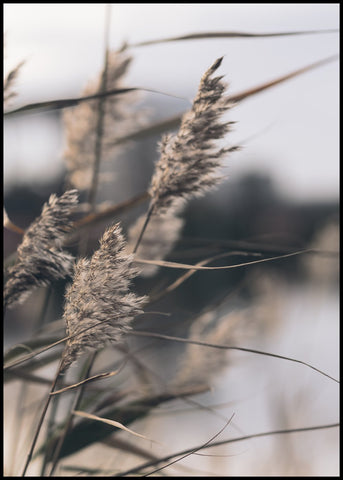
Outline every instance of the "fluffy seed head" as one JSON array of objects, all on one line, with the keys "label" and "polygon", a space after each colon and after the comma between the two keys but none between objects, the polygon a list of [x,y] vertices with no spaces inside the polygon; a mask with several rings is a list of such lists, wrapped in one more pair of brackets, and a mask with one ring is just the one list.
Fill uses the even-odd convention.
[{"label": "fluffy seed head", "polygon": [[64,370],[88,349],[100,349],[110,342],[117,342],[123,334],[131,328],[130,323],[135,316],[141,313],[145,297],[139,297],[128,290],[132,280],[138,273],[132,262],[132,255],[125,254],[125,243],[118,223],[107,230],[100,241],[100,246],[90,259],[80,259],[76,264],[72,283],[66,291],[66,300],[64,314],[67,330],[67,335],[72,337],[67,340],[62,362],[62,370]]},{"label": "fluffy seed head", "polygon": [[[63,118],[66,136],[66,146],[64,157],[68,172],[68,182],[80,190],[89,189],[92,180],[99,109],[99,100],[96,99],[82,102],[74,108],[68,109],[64,112]],[[131,124],[142,121],[141,115],[133,115],[130,109],[132,103],[137,100],[135,93],[124,95],[106,97],[103,128],[103,145],[102,159],[111,160],[120,147],[113,145],[116,139],[134,128]],[[133,58],[117,52],[110,52],[108,59],[106,90],[112,90],[121,87],[123,78]],[[94,94],[98,92],[101,84],[102,73],[96,80],[89,83],[81,94],[85,96]],[[106,180],[106,176],[101,177]]]},{"label": "fluffy seed head", "polygon": [[78,201],[77,190],[66,191],[61,197],[51,195],[48,202],[44,204],[41,215],[33,222],[24,234],[22,242],[17,250],[17,262],[8,271],[8,278],[4,290],[4,307],[12,307],[16,304],[21,303],[26,299],[34,288],[50,284],[54,280],[64,278],[72,272],[73,256],[62,250],[62,242],[65,235],[69,230],[72,222],[71,217],[72,212]]},{"label": "fluffy seed head", "polygon": [[3,97],[4,107],[9,107],[12,100],[17,94],[15,90],[14,91],[14,86],[15,84],[21,68],[25,62],[23,61],[22,61],[14,68],[8,73],[4,81],[4,86],[3,91],[4,93]]},{"label": "fluffy seed head", "polygon": [[201,80],[198,91],[190,111],[186,113],[183,117],[179,131],[176,135],[165,135],[162,139],[160,147],[161,155],[156,165],[149,192],[155,205],[155,211],[165,211],[172,205],[181,198],[185,199],[195,196],[200,196],[219,182],[217,171],[221,164],[223,157],[233,148],[219,148],[216,142],[225,136],[230,130],[232,122],[222,122],[221,117],[232,105],[225,95],[226,85],[223,81],[221,76],[213,77],[223,58],[220,58],[206,71]]}]

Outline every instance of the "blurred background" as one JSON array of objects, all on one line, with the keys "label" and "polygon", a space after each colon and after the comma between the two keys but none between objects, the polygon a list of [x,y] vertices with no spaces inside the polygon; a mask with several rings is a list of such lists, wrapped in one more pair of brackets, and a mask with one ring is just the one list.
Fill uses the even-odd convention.
[{"label": "blurred background", "polygon": [[[193,263],[204,258],[202,249],[210,242],[218,248],[239,248],[247,252],[279,253],[310,247],[330,253],[325,256],[302,256],[241,270],[200,272],[165,300],[156,305],[157,310],[174,312],[160,330],[169,333],[177,318],[180,336],[189,328],[188,316],[199,314],[206,305],[220,301],[227,315],[243,314],[242,323],[248,327],[235,340],[236,344],[302,359],[338,377],[338,250],[339,246],[338,73],[339,65],[336,61],[304,74],[244,101],[231,110],[229,119],[236,122],[228,142],[244,147],[227,159],[224,174],[228,177],[218,190],[189,203],[184,213],[185,225],[181,239],[168,259]],[[201,75],[218,57],[225,56],[219,71],[229,83],[231,93],[237,93],[339,52],[339,32],[318,35],[260,38],[204,39],[129,48],[133,60],[125,80],[127,86],[153,89],[162,93],[140,93],[137,109],[146,112],[146,125],[186,111],[196,92]],[[11,109],[31,103],[79,96],[88,81],[97,77],[103,66],[105,41],[104,34],[107,4],[4,4],[5,74],[24,59],[15,87],[16,93]],[[230,366],[215,376],[212,393],[198,399],[206,405],[221,405],[220,412],[228,417],[235,413],[233,429],[228,428],[222,436],[257,433],[267,430],[324,424],[337,421],[338,401],[336,384],[298,365],[253,355],[229,353]],[[213,31],[235,31],[259,33],[339,29],[339,4],[110,4],[110,47],[114,49],[144,41],[193,33]],[[63,191],[66,171],[63,155],[66,142],[61,110],[7,116],[4,121],[4,203],[11,220],[24,229],[40,212],[42,205],[52,193]],[[197,474],[262,475],[338,475],[338,442],[336,430],[316,432],[254,440],[210,451],[223,457],[189,457],[183,464],[197,469]],[[98,194],[98,201],[121,202],[147,188],[158,152],[158,135],[128,145],[115,162],[115,184],[105,184]],[[187,412],[158,418],[135,428],[145,428],[145,434],[177,450],[205,442],[223,426],[223,420],[213,415]],[[22,307],[8,313],[5,326],[5,347],[26,339],[37,314],[40,297],[39,291]],[[177,274],[161,269],[153,280],[137,280],[136,287],[140,294],[172,281]],[[175,346],[162,343],[149,360],[159,370],[175,354]],[[5,258],[15,251],[20,240],[19,234],[4,230]],[[50,301],[50,315],[53,320],[61,314],[62,283]],[[146,207],[142,206],[120,219],[125,230]],[[94,246],[104,228],[104,223],[94,231]],[[15,415],[9,398],[8,417]],[[242,256],[229,260],[238,264]]]},{"label": "blurred background", "polygon": [[[276,183],[278,191],[293,199],[338,199],[338,61],[285,83],[251,99],[235,109],[234,118],[237,124],[232,141],[242,141],[253,136],[241,154],[236,155],[230,164],[230,175],[235,178],[252,169],[267,170]],[[104,57],[104,28],[106,4],[4,4],[5,55],[5,71],[25,59],[18,79],[16,105],[79,95],[86,82],[100,71]],[[217,57],[225,55],[222,71],[231,85],[231,92],[235,93],[339,52],[339,36],[337,32],[318,35],[246,39],[206,39],[148,46],[133,49],[134,60],[127,77],[127,85],[155,89],[191,100],[197,88],[200,76]],[[256,33],[339,28],[339,4],[324,4],[260,4],[169,4],[113,4],[111,10],[110,48],[119,48],[124,42],[133,43],[196,32],[217,31],[239,31]],[[51,178],[63,170],[61,158],[61,131],[55,128],[54,117],[37,115],[5,121],[5,189],[18,182],[18,170],[21,182]],[[167,117],[174,110],[184,111],[188,106],[188,101],[175,101],[158,94],[146,94],[147,103],[167,102],[166,106],[161,106],[160,117]],[[26,149],[26,141],[35,139],[39,134],[39,141],[31,141],[31,149]]]}]

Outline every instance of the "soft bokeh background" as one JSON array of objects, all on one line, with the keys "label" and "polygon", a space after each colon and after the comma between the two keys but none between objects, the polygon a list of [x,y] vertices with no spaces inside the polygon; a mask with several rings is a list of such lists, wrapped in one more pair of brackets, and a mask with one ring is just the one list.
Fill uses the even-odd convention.
[{"label": "soft bokeh background", "polygon": [[[237,121],[229,142],[243,144],[244,148],[230,157],[226,170],[229,179],[217,192],[191,203],[185,213],[186,223],[183,239],[203,237],[233,241],[282,238],[285,246],[310,246],[337,253],[339,242],[338,219],[339,171],[338,148],[338,60],[245,101],[230,112],[230,119]],[[252,335],[242,335],[241,345],[304,360],[336,377],[338,373],[338,257],[305,257],[296,261],[278,262],[280,269],[265,266],[248,271],[247,287],[242,296],[239,285],[244,279],[240,273],[200,272],[166,304],[159,307],[161,311],[174,311],[185,316],[210,299],[212,290],[234,292],[228,311],[232,316],[246,311],[254,326]],[[144,93],[143,106],[151,109],[153,119],[163,119],[187,109],[204,71],[220,56],[225,56],[220,71],[230,82],[233,94],[339,52],[339,34],[335,33],[275,38],[198,40],[132,48],[133,62],[126,80],[128,86],[149,88],[181,97],[177,99],[154,93]],[[5,71],[25,60],[16,85],[17,95],[13,107],[35,102],[78,96],[87,82],[97,76],[103,65],[106,4],[4,4]],[[228,418],[234,413],[233,423],[219,439],[275,429],[317,425],[336,422],[338,409],[337,384],[302,366],[264,357],[236,353],[229,355],[230,367],[216,379],[212,393],[197,399],[204,405],[217,405],[217,411]],[[339,4],[318,4],[111,4],[110,47],[119,48],[122,44],[197,32],[216,31],[272,32],[339,28]],[[64,137],[60,111],[8,117],[5,121],[4,140],[4,174],[5,204],[13,221],[25,228],[39,212],[42,202],[61,184],[65,171],[63,159]],[[205,452],[225,457],[190,456],[183,464],[196,469],[196,474],[261,475],[338,475],[338,446],[337,429],[301,434],[258,439]],[[154,413],[153,419],[136,423],[133,428],[162,443],[155,451],[159,455],[204,443],[223,426],[223,418],[204,411],[171,413],[169,407]],[[114,188],[99,193],[117,202],[146,188],[156,151],[156,140],[152,142],[140,144],[130,155],[136,158],[119,162],[123,180]],[[42,299],[38,294],[8,317],[6,346],[26,339]],[[17,473],[10,453],[15,437],[12,426],[17,414],[13,406],[17,386],[12,384],[6,399],[6,450],[8,470]],[[107,457],[102,466],[115,469],[124,456],[115,457],[112,450],[105,450]],[[6,232],[5,253],[13,252],[19,240],[18,235]],[[171,361],[166,344],[160,357]],[[163,370],[164,364],[157,355],[156,368]],[[105,447],[101,446],[95,453],[94,462]],[[137,161],[142,162],[142,171],[137,170]],[[181,403],[174,408],[185,409]]]},{"label": "soft bokeh background", "polygon": [[[233,161],[230,167],[230,175],[236,177],[242,172],[267,168],[277,183],[277,188],[293,198],[310,199],[337,199],[338,192],[338,61],[286,83],[242,104],[234,113],[237,126],[233,139],[239,141],[258,134]],[[102,68],[104,43],[105,4],[4,4],[4,24],[6,43],[5,66],[9,67],[24,59],[26,63],[19,76],[17,105],[78,95],[85,83]],[[159,90],[191,99],[195,93],[201,73],[219,56],[226,56],[221,71],[231,83],[232,92],[237,92],[339,52],[338,32],[319,35],[250,39],[216,39],[191,41],[149,46],[133,49],[134,61],[128,77],[128,84]],[[124,41],[130,43],[196,32],[217,31],[272,32],[339,28],[339,4],[112,4],[110,46],[117,49]],[[6,121],[5,164],[5,187],[18,180],[18,171],[21,181],[52,176],[63,168],[59,147],[61,139],[46,117],[42,126],[39,115],[31,119],[33,125],[27,130],[27,119],[16,121],[15,131]],[[28,137],[36,149],[29,151],[21,141]],[[184,110],[189,104],[181,99],[173,108]],[[148,101],[165,100],[154,94],[148,94]]]}]

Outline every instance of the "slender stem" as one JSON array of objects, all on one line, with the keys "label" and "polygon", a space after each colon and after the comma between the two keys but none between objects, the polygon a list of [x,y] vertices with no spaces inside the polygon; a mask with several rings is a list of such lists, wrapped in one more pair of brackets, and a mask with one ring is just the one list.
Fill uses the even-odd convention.
[{"label": "slender stem", "polygon": [[[73,416],[72,412],[78,409],[86,385],[83,385],[78,391],[77,395],[75,397],[74,402],[69,414],[63,431],[59,439],[56,447],[54,453],[52,460],[52,466],[50,471],[49,476],[52,476],[56,468],[60,458],[59,456],[65,439],[72,425]],[[94,352],[88,360],[86,367],[86,371],[84,375],[82,375],[83,379],[87,378],[93,365],[97,352]]]},{"label": "slender stem", "polygon": [[[23,416],[24,410],[23,405],[23,401],[27,396],[27,390],[28,386],[26,382],[22,382],[21,385],[18,397],[15,408],[17,418],[15,418],[15,422],[13,426],[13,431],[14,433],[12,443],[12,454],[9,468],[9,472],[13,472],[14,468],[15,461],[18,455],[16,455],[18,447],[20,436],[19,436],[22,429],[23,422],[24,418]],[[13,474],[9,476],[14,476]]]},{"label": "slender stem", "polygon": [[46,414],[50,401],[52,397],[51,397],[50,393],[52,393],[55,388],[55,387],[60,376],[61,368],[61,364],[60,364],[56,373],[54,380],[53,380],[49,394],[47,397],[45,404],[40,417],[36,430],[31,446],[30,450],[28,454],[25,466],[22,475],[24,477],[26,473],[28,467],[32,458],[33,453],[39,434]]},{"label": "slender stem", "polygon": [[149,208],[146,215],[145,221],[135,246],[132,253],[136,253],[142,238],[147,226],[150,219],[154,210],[155,206],[155,202],[153,201],[151,201]]},{"label": "slender stem", "polygon": [[91,213],[77,221],[73,225],[74,229],[79,230],[85,227],[93,226],[96,223],[107,219],[120,214],[131,208],[136,206],[145,201],[151,198],[146,190],[145,192],[138,194],[131,198],[115,205],[109,207],[102,211],[95,213]]},{"label": "slender stem", "polygon": [[[91,207],[91,213],[94,213],[95,209],[98,186],[100,167],[102,156],[102,147],[104,131],[105,115],[105,109],[106,97],[99,97],[97,116],[97,124],[95,133],[94,160],[91,185],[88,194],[88,202]],[[108,72],[109,45],[110,17],[110,5],[107,5],[106,11],[105,28],[105,51],[104,66],[99,89],[99,93],[106,92]],[[79,245],[78,254],[83,257],[86,253],[89,233],[80,240]]]},{"label": "slender stem", "polygon": [[45,443],[46,443],[46,447],[44,457],[42,464],[40,476],[44,477],[48,462],[52,455],[52,450],[49,441],[55,425],[55,421],[58,408],[58,404],[60,400],[61,396],[56,396],[59,398],[55,398],[54,401],[51,406],[50,413],[47,423],[47,429]]},{"label": "slender stem", "polygon": [[[94,210],[96,196],[98,184],[98,180],[102,153],[102,142],[104,130],[105,108],[106,97],[100,97],[98,105],[98,118],[96,134],[96,138],[94,156],[93,174],[91,187],[89,193],[88,200],[93,210]],[[99,93],[105,92],[107,86],[109,47],[110,18],[110,11],[111,5],[109,4],[106,9],[105,43],[105,55],[104,66]]]}]

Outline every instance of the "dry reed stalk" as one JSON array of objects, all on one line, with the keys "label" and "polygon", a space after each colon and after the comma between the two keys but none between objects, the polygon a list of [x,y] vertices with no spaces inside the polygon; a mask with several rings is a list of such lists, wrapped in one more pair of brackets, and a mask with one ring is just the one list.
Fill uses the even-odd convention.
[{"label": "dry reed stalk", "polygon": [[29,295],[34,288],[48,285],[54,280],[64,278],[72,273],[73,256],[62,249],[63,240],[65,235],[71,228],[72,222],[71,217],[73,210],[77,203],[78,197],[76,189],[65,192],[61,197],[51,195],[48,202],[44,204],[41,215],[32,223],[25,233],[22,241],[17,250],[17,261],[8,271],[8,277],[4,289],[4,307],[11,307],[23,302]]}]

